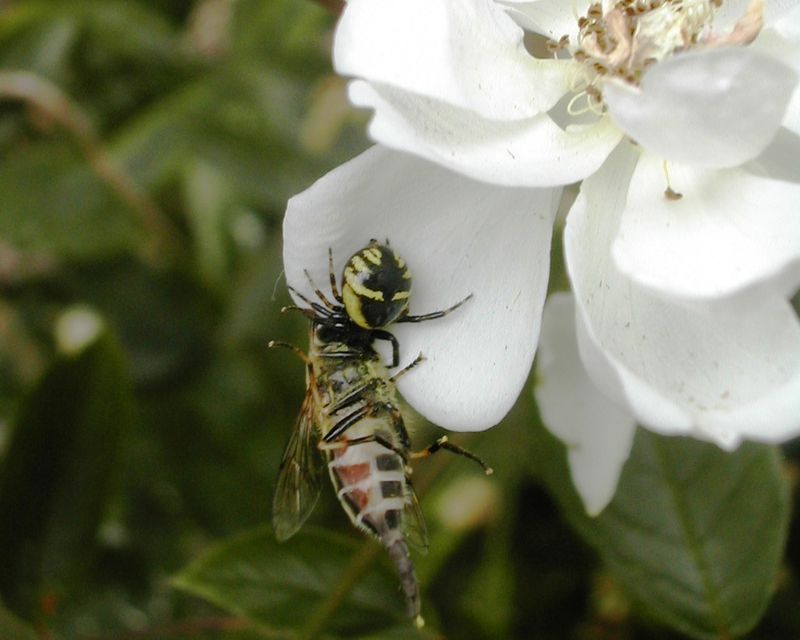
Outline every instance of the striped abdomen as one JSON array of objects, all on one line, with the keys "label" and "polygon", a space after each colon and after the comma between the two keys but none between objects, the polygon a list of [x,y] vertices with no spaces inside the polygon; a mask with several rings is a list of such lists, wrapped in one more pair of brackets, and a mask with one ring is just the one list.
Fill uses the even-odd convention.
[{"label": "striped abdomen", "polygon": [[377,433],[390,442],[394,441],[391,431],[387,431],[388,418],[366,418],[354,425],[338,443],[339,447],[328,450],[330,475],[339,498],[352,521],[356,526],[376,537],[387,550],[399,573],[411,617],[417,618],[420,612],[419,593],[414,568],[403,532],[403,519],[408,493],[405,472],[405,464],[400,455],[376,442],[369,442],[343,446],[346,441],[371,436]]},{"label": "striped abdomen", "polygon": [[[411,496],[403,453],[411,448],[393,383],[379,355],[370,348],[355,357],[348,357],[355,353],[349,345],[321,340],[315,334],[316,360],[316,380],[323,407],[324,419],[320,421],[322,441],[321,447],[325,453],[332,482],[343,507],[355,526],[377,538],[387,550],[398,571],[410,614],[421,625],[419,592],[413,564],[403,532],[404,511]],[[342,434],[332,441],[325,441],[325,436],[344,423],[348,423],[355,420]]]}]

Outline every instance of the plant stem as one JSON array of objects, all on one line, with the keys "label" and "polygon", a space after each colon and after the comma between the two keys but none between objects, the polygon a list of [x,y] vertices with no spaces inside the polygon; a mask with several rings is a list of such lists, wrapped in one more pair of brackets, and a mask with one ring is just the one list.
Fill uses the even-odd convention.
[{"label": "plant stem", "polygon": [[174,255],[173,251],[178,245],[179,234],[173,224],[152,199],[138,186],[133,178],[115,161],[93,129],[89,117],[63,91],[50,81],[34,73],[25,71],[0,71],[0,99],[19,100],[39,110],[72,134],[95,174],[115,191],[134,213],[148,238],[141,256],[148,264],[155,265],[162,263],[165,257]]}]

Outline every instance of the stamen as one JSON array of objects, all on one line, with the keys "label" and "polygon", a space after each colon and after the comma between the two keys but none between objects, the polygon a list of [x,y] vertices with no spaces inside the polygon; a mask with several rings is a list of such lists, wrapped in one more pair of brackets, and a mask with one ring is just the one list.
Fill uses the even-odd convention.
[{"label": "stamen", "polygon": [[664,195],[668,200],[675,201],[682,199],[683,195],[682,193],[676,192],[670,187],[667,187],[664,192]]},{"label": "stamen", "polygon": [[664,196],[669,200],[675,201],[680,200],[683,196],[683,194],[674,190],[671,185],[667,161],[665,160],[662,164],[663,171],[666,179],[667,186],[664,192]]},{"label": "stamen", "polygon": [[[575,96],[570,104],[571,112],[585,113],[587,109],[603,113],[602,88],[606,77],[618,78],[637,87],[646,71],[652,64],[676,52],[685,50],[705,41],[716,8],[721,4],[722,0],[604,0],[592,2],[585,15],[577,20],[579,31],[572,57],[584,70],[586,77],[582,82],[573,82],[573,89],[577,94],[585,91],[588,95],[586,108],[580,105],[581,96]],[[557,41],[549,41],[548,48],[554,52],[570,46],[569,38],[563,37]],[[753,10],[748,24],[756,24],[757,11]],[[764,0],[752,0],[754,5]],[[750,33],[756,30],[750,27]]]},{"label": "stamen", "polygon": [[[590,85],[584,90],[575,94],[570,100],[566,108],[568,115],[577,116],[591,112],[599,116],[604,114],[604,110],[602,100],[599,90]],[[578,107],[574,106],[581,100],[587,101],[584,106]]]},{"label": "stamen", "polygon": [[574,68],[574,72],[570,77],[568,85],[570,88],[570,93],[579,93],[585,91],[590,86],[591,78],[589,77],[588,70],[583,67]]},{"label": "stamen", "polygon": [[[591,109],[588,93],[584,90],[574,95],[569,102],[566,109],[568,114],[572,116],[577,116],[582,115],[590,111]],[[586,102],[585,106],[578,108],[574,106],[579,102],[577,101],[584,99]]]}]

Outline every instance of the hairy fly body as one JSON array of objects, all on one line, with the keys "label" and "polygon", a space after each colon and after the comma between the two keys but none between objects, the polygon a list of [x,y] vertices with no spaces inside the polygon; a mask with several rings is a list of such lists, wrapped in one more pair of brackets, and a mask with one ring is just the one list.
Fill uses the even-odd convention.
[{"label": "hairy fly body", "polygon": [[411,618],[421,627],[419,590],[406,538],[412,538],[418,545],[427,546],[427,534],[419,505],[409,479],[409,459],[427,456],[439,449],[447,449],[477,460],[489,474],[491,470],[473,455],[441,438],[421,452],[412,453],[410,440],[399,404],[394,382],[424,360],[422,355],[392,375],[372,343],[382,339],[392,343],[392,369],[399,363],[399,342],[385,327],[393,322],[418,322],[442,317],[459,307],[466,299],[447,309],[419,316],[408,315],[412,276],[403,260],[387,245],[372,241],[348,260],[343,271],[341,294],[333,270],[333,259],[329,253],[331,300],[312,283],[318,301],[313,301],[291,289],[306,306],[286,307],[303,313],[310,321],[308,354],[286,343],[271,342],[270,346],[290,346],[306,363],[307,393],[282,459],[273,506],[273,522],[277,538],[284,541],[295,533],[310,514],[319,495],[321,480],[320,451],[337,495],[354,526],[378,539],[388,552],[398,571]]}]

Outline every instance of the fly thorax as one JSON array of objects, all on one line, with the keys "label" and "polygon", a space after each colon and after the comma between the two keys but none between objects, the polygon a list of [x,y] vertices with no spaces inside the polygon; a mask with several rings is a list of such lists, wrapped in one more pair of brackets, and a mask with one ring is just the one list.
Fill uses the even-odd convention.
[{"label": "fly thorax", "polygon": [[620,80],[637,87],[650,67],[667,58],[693,49],[750,44],[762,28],[763,0],[754,0],[747,11],[731,30],[724,33],[714,29],[715,12],[722,6],[724,0],[607,0],[590,5],[586,15],[578,19],[579,30],[576,43],[570,43],[565,36],[557,43],[550,43],[553,49],[567,48],[578,65],[571,87],[575,94],[567,109],[573,116],[589,111],[603,113],[603,85],[610,79]]},{"label": "fly thorax", "polygon": [[363,366],[360,361],[346,361],[339,363],[334,361],[334,367],[329,376],[330,383],[336,393],[349,391],[354,386],[360,384],[363,377]]}]

